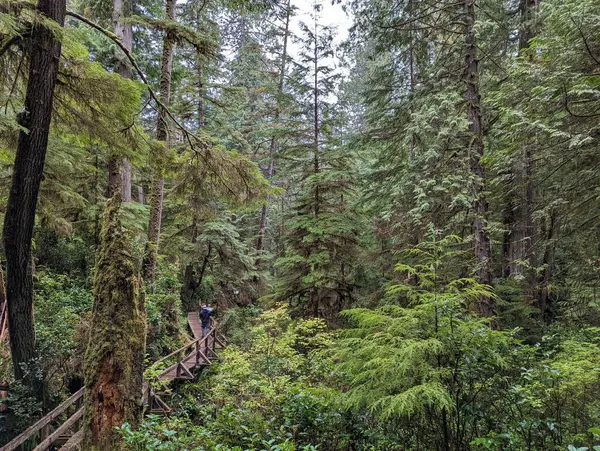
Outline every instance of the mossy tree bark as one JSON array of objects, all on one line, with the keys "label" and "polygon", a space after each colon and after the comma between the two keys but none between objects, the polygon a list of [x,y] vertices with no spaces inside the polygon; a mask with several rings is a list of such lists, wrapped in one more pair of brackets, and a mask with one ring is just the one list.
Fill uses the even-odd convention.
[{"label": "mossy tree bark", "polygon": [[[7,295],[10,344],[15,378],[24,381],[30,388],[33,395],[42,398],[43,386],[42,381],[35,377],[28,377],[36,371],[25,371],[26,367],[34,361],[35,353],[35,335],[33,317],[33,286],[31,256],[32,240],[38,196],[44,168],[60,54],[62,45],[56,34],[42,23],[37,23],[32,32],[29,74],[23,114],[19,118],[20,125],[28,132],[20,131],[4,225],[4,241],[7,265]],[[56,22],[62,27],[64,23],[66,11],[66,0],[39,0],[37,10],[48,19]]]},{"label": "mossy tree bark", "polygon": [[118,449],[119,436],[113,428],[127,422],[135,427],[141,421],[143,375],[146,338],[146,321],[144,298],[138,266],[132,256],[131,241],[120,222],[121,193],[117,192],[108,203],[104,218],[94,280],[94,302],[91,331],[85,357],[84,374],[86,387],[85,400],[84,450],[101,450]]}]

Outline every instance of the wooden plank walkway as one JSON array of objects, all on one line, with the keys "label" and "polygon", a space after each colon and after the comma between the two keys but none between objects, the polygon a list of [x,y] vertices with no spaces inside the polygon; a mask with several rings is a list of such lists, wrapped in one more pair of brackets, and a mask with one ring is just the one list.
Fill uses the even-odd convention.
[{"label": "wooden plank walkway", "polygon": [[188,323],[195,339],[201,339],[202,337],[202,330],[201,323],[198,312],[189,312],[188,315]]},{"label": "wooden plank walkway", "polygon": [[[9,443],[0,449],[0,451],[13,451],[26,442],[30,445],[35,447],[35,451],[44,451],[57,448],[59,438],[66,441],[65,445],[59,449],[70,450],[81,449],[82,432],[83,400],[83,388],[76,393]],[[157,378],[161,385],[166,385],[175,380],[195,380],[196,369],[206,366],[211,365],[212,361],[218,359],[217,349],[224,349],[226,344],[225,340],[218,331],[218,324],[212,320],[211,328],[206,336],[202,338],[202,331],[198,312],[188,312],[188,324],[195,338],[181,348],[155,362],[153,366],[165,361],[168,365],[170,358],[176,362],[165,369]],[[170,413],[171,409],[152,388],[155,381],[146,381],[143,385],[143,399],[146,413]],[[68,436],[63,434],[68,430]]]}]

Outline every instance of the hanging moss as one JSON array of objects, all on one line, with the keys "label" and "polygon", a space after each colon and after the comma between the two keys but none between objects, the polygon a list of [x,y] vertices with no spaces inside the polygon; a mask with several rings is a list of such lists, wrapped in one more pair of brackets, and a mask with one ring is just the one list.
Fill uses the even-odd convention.
[{"label": "hanging moss", "polygon": [[91,331],[85,358],[85,426],[84,449],[89,450],[119,449],[118,437],[113,428],[127,422],[134,426],[140,422],[142,411],[142,398],[143,369],[146,340],[146,320],[143,291],[138,268],[132,253],[131,242],[120,221],[121,194],[116,194],[108,203],[104,217],[94,282],[94,302]]}]

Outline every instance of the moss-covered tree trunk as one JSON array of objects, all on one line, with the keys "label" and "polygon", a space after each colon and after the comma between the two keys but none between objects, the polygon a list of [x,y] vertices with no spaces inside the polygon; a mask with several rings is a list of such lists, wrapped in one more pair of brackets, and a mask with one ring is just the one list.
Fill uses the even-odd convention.
[{"label": "moss-covered tree trunk", "polygon": [[94,280],[94,302],[91,331],[85,358],[84,372],[86,389],[85,394],[85,421],[84,450],[118,450],[118,436],[113,428],[127,422],[135,426],[140,422],[142,411],[142,398],[143,370],[146,340],[146,321],[143,292],[138,268],[132,255],[131,242],[120,221],[121,193],[117,192],[108,203],[103,222]]}]

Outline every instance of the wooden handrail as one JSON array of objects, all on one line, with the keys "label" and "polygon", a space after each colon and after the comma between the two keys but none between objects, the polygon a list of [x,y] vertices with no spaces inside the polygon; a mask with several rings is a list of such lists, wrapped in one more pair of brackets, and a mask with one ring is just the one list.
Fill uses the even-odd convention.
[{"label": "wooden handrail", "polygon": [[53,410],[6,445],[0,449],[0,451],[13,451],[28,440],[32,436],[40,431],[44,427],[54,420],[67,410],[68,408],[82,397],[84,392],[84,388],[82,388]]},{"label": "wooden handrail", "polygon": [[37,446],[35,447],[33,451],[45,451],[49,447],[65,432],[70,428],[75,425],[76,422],[83,417],[84,411],[84,407],[79,408],[66,422],[61,425],[51,434]]},{"label": "wooden handrail", "polygon": [[[158,380],[174,368],[179,368],[182,363],[195,359],[198,365],[200,356],[209,361],[207,356],[202,351],[203,342],[206,350],[211,352],[216,356],[214,349],[217,341],[222,347],[225,343],[218,338],[218,323],[211,319],[211,330],[203,337],[193,340],[152,364],[153,366],[179,354],[177,362],[161,373],[157,378]],[[60,416],[73,404],[83,398],[84,388],[82,388],[6,445],[0,449],[0,451],[13,451]],[[44,451],[56,441],[60,435],[73,426],[83,417],[85,407],[81,407],[46,438],[35,447],[33,451]],[[70,446],[74,446],[80,442],[82,435],[80,429],[69,441]],[[146,381],[142,390],[144,400],[153,390]],[[6,309],[6,302],[2,307],[2,315],[0,315],[0,324],[5,321]],[[206,342],[212,335],[212,349]],[[189,369],[185,368],[185,372],[189,373]]]},{"label": "wooden handrail", "polygon": [[191,346],[206,340],[212,331],[218,329],[218,322],[211,319],[211,329],[207,335],[203,337],[190,341],[180,348],[154,362],[151,366],[154,366],[164,361],[177,355],[178,353],[183,352]]},{"label": "wooden handrail", "polygon": [[64,446],[60,448],[60,451],[72,451],[79,448],[79,446],[83,439],[83,429],[79,429],[67,442]]},{"label": "wooden handrail", "polygon": [[[183,359],[179,358],[177,362],[164,370],[163,372],[158,375],[157,379],[159,379],[170,372],[174,368],[178,369],[180,364],[184,361],[188,360],[191,357],[187,354]],[[190,344],[194,345],[197,344],[201,348],[202,343],[207,341],[211,335],[216,332],[216,321],[214,321],[215,326],[203,337],[199,339],[195,340]],[[185,346],[171,353],[169,357],[177,355],[189,347]],[[208,348],[208,346],[205,347]]]}]

